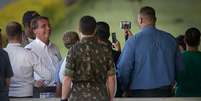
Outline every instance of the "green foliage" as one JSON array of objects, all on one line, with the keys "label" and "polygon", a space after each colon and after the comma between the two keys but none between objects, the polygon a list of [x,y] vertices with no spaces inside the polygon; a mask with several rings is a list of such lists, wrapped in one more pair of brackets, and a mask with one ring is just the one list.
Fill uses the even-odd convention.
[{"label": "green foliage", "polygon": [[6,41],[5,28],[8,22],[12,21],[16,21],[22,24],[22,17],[25,11],[26,12],[28,10],[34,10],[41,14],[42,15],[49,17],[49,19],[52,25],[52,27],[56,26],[60,22],[63,20],[66,15],[67,12],[65,11],[68,11],[69,7],[66,7],[63,2],[63,0],[16,0],[11,3],[7,5],[2,9],[1,8],[0,19],[0,28],[2,29],[3,37],[3,42],[5,46]]}]

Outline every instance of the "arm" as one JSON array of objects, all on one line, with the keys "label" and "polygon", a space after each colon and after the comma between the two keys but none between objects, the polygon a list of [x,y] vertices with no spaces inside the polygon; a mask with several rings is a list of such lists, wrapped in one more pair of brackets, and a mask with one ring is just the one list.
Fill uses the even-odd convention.
[{"label": "arm", "polygon": [[5,57],[5,61],[7,65],[5,71],[5,79],[6,77],[5,82],[6,86],[9,87],[10,83],[10,79],[13,75],[13,71],[11,66],[8,54],[6,53]]},{"label": "arm", "polygon": [[62,90],[62,95],[61,97],[62,101],[67,101],[68,97],[70,94],[71,85],[72,79],[74,75],[75,69],[75,64],[76,66],[75,62],[76,58],[73,56],[75,56],[73,48],[70,48],[70,49],[66,58],[66,62],[64,75],[63,79]]},{"label": "arm", "polygon": [[122,85],[121,86],[122,90],[124,91],[128,90],[129,84],[131,82],[130,78],[131,80],[130,76],[132,71],[133,71],[134,65],[134,46],[132,42],[133,41],[130,37],[126,43],[119,59],[117,66],[117,75],[118,79]]},{"label": "arm", "polygon": [[9,89],[10,82],[10,78],[6,78],[6,85]]},{"label": "arm", "polygon": [[114,96],[115,96],[115,87],[116,89],[115,84],[115,75],[110,75],[112,76],[108,76],[107,81],[107,85],[106,85],[108,90],[109,90],[110,101],[112,101]]},{"label": "arm", "polygon": [[63,100],[68,99],[68,97],[70,93],[71,88],[71,84],[72,78],[68,76],[64,76],[62,88],[62,94],[61,99]]},{"label": "arm", "polygon": [[49,71],[48,67],[45,67],[45,66],[42,62],[41,60],[37,55],[30,51],[30,55],[29,53],[30,60],[29,63],[32,64],[34,73],[35,76],[33,76],[41,79],[36,79],[35,82],[36,86],[39,87],[47,85],[52,79],[52,75],[55,75],[53,74],[52,74],[50,70]]}]

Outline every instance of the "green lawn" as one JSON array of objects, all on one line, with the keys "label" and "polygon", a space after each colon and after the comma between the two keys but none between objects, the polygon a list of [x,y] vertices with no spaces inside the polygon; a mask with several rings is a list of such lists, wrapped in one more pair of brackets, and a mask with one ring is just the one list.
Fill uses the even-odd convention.
[{"label": "green lawn", "polygon": [[201,27],[201,0],[142,0],[142,2],[136,2],[139,0],[133,0],[135,2],[130,2],[131,0],[91,0],[90,2],[86,2],[75,11],[71,14],[67,16],[63,22],[53,30],[52,37],[52,41],[56,43],[56,44],[59,48],[60,49],[63,56],[66,54],[66,49],[65,49],[61,39],[64,31],[77,31],[77,27],[79,19],[84,15],[90,15],[94,16],[97,20],[98,21],[104,21],[108,22],[111,28],[111,32],[116,32],[118,40],[121,42],[122,48],[123,48],[124,41],[123,32],[120,28],[120,26],[119,22],[122,20],[127,20],[132,21],[132,32],[136,32],[140,30],[139,29],[136,20],[137,14],[140,7],[145,6],[151,6],[156,9],[157,15],[157,27],[164,30],[169,32],[173,34],[172,35],[176,36],[179,34],[183,34],[187,28],[192,27],[196,27],[200,29]]}]

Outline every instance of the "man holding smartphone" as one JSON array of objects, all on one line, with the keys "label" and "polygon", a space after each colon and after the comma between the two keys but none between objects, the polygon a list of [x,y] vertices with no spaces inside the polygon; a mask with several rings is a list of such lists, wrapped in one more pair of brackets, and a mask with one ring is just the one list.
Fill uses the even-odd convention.
[{"label": "man holding smartphone", "polygon": [[[117,65],[118,69],[118,77],[122,85],[122,90],[127,92],[127,96],[132,97],[168,97],[173,96],[172,88],[175,82],[175,74],[182,69],[183,65],[180,52],[174,37],[170,34],[166,32],[160,30],[155,27],[156,18],[155,14],[155,10],[151,7],[146,6],[141,8],[138,17],[138,22],[140,27],[140,31],[126,41],[125,45]],[[130,31],[126,29],[125,31],[128,31],[130,34]]]}]

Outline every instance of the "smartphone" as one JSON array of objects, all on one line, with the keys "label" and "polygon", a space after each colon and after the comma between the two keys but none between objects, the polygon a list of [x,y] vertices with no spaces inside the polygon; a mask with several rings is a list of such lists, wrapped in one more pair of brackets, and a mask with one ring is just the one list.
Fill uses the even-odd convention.
[{"label": "smartphone", "polygon": [[120,21],[120,28],[123,29],[131,29],[131,21]]},{"label": "smartphone", "polygon": [[112,34],[112,43],[116,43],[117,41],[116,33],[114,31]]}]

